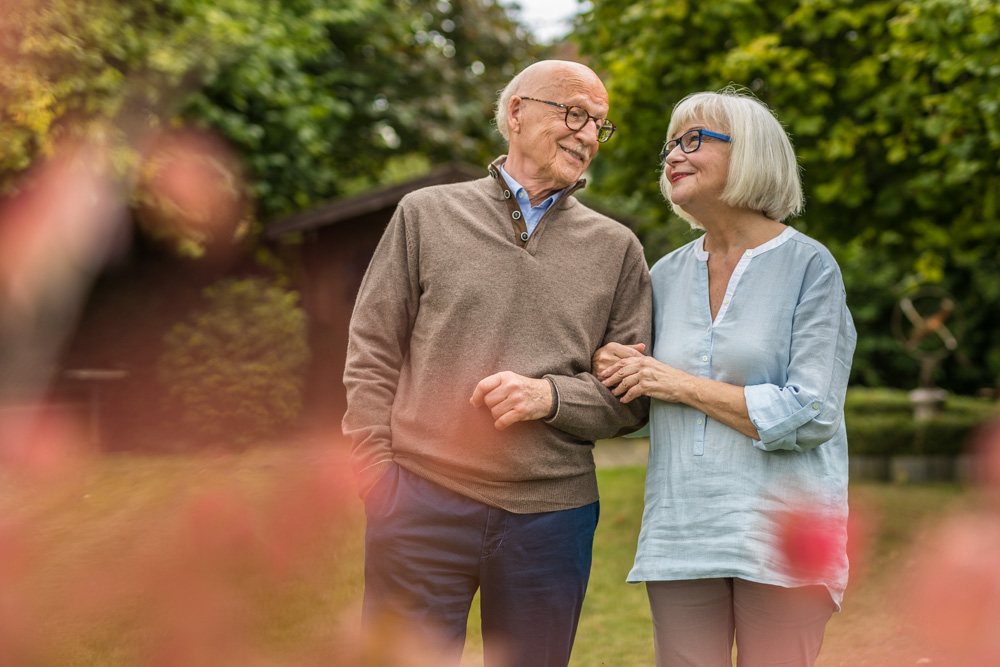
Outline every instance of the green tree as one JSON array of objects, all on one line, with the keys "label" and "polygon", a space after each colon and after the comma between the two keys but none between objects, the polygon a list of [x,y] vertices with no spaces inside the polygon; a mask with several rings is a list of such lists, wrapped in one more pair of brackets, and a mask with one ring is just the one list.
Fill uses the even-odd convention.
[{"label": "green tree", "polygon": [[534,48],[501,7],[485,0],[353,0],[347,9],[332,11],[327,0],[298,0],[281,4],[258,28],[256,49],[220,73],[192,98],[184,114],[221,130],[247,156],[263,218],[271,218],[378,182],[391,167],[419,154],[429,161],[462,160],[484,162],[500,148],[490,127],[491,107],[496,90],[533,56]]},{"label": "green tree", "polygon": [[695,5],[687,0],[654,0],[644,3],[608,0],[596,4],[582,17],[577,34],[581,48],[605,72],[620,132],[598,160],[596,188],[650,222],[642,232],[651,257],[691,239],[661,200],[656,184],[657,158],[672,105],[689,92],[717,89],[731,83],[745,85],[774,110],[791,133],[804,171],[807,202],[805,214],[795,225],[830,245],[843,262],[851,301],[866,292],[871,275],[878,275],[883,291],[882,308],[855,308],[862,341],[879,340],[878,344],[858,347],[857,377],[868,382],[909,385],[915,380],[915,363],[904,359],[888,337],[888,320],[897,287],[906,284],[940,284],[959,297],[965,325],[963,347],[970,364],[949,363],[943,380],[965,390],[995,383],[1000,374],[1000,320],[1000,228],[997,205],[1000,181],[1000,5],[990,0],[782,0],[765,3],[730,0]]},{"label": "green tree", "polygon": [[489,126],[490,107],[497,88],[536,53],[526,35],[499,6],[487,0],[281,0],[9,0],[0,23],[0,190],[8,192],[35,158],[51,152],[57,140],[71,134],[111,136],[116,143],[121,171],[127,173],[136,155],[131,149],[145,131],[187,122],[218,130],[244,157],[261,219],[269,219],[378,181],[418,154],[432,161],[459,159],[481,162],[500,148]]},{"label": "green tree", "polygon": [[[149,2],[104,0],[10,0],[0,22],[0,189],[9,190],[19,175],[35,158],[49,154],[59,140],[71,137],[110,138],[118,148],[125,149],[143,129],[156,128],[172,119],[185,95],[202,82],[217,76],[221,67],[235,55],[253,47],[255,26],[246,17],[262,11],[250,0],[221,0],[211,3],[171,0]],[[127,151],[118,156],[127,168]]]}]

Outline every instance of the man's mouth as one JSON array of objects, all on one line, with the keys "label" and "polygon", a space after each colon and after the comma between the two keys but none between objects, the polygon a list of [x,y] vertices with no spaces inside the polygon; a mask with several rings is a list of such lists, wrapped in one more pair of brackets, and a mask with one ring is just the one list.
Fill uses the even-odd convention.
[{"label": "man's mouth", "polygon": [[581,162],[586,162],[587,159],[584,151],[575,149],[568,148],[560,145],[559,148],[568,153],[577,160]]}]

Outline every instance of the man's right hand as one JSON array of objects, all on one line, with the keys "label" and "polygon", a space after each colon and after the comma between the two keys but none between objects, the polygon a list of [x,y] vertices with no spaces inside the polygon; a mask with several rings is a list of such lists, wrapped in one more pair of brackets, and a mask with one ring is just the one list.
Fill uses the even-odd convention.
[{"label": "man's right hand", "polygon": [[543,419],[553,411],[553,398],[551,385],[548,380],[530,378],[508,371],[504,371],[486,377],[478,383],[470,399],[471,405],[478,408],[485,406],[489,408],[494,419],[496,430],[504,430],[516,422]]},{"label": "man's right hand", "polygon": [[596,351],[592,358],[592,374],[599,377],[605,371],[621,359],[632,357],[636,357],[643,356],[646,346],[643,342],[629,345],[614,342],[610,342]]}]

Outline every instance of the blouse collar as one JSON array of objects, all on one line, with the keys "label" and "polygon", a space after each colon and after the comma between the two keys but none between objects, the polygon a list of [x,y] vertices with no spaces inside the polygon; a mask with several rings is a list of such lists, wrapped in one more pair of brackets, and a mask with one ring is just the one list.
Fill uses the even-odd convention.
[{"label": "blouse collar", "polygon": [[[797,233],[794,228],[787,226],[779,235],[754,248],[745,251],[745,255],[749,257],[754,257],[768,251],[781,245]],[[705,234],[695,240],[694,246],[694,250],[696,258],[701,261],[708,261],[709,254],[704,248],[704,242]]]}]

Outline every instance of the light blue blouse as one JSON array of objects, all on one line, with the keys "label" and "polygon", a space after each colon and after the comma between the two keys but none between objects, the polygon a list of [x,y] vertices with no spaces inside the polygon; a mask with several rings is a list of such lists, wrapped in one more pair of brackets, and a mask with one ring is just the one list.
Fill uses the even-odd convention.
[{"label": "light blue blouse", "polygon": [[[761,440],[752,439],[686,405],[652,400],[650,419],[651,446],[646,481],[645,506],[634,567],[628,576],[628,582],[733,577],[779,586],[825,585],[839,609],[847,579],[846,532],[848,467],[843,405],[856,338],[839,268],[829,251],[821,244],[789,227],[773,240],[747,251],[736,267],[714,322],[710,315],[707,259],[703,236],[665,256],[652,267],[654,339],[653,357],[687,372],[743,387],[749,413]],[[836,531],[839,544],[835,566],[817,580],[803,579],[789,572],[778,544],[778,514],[791,509],[805,509],[834,515],[844,528]]]}]

